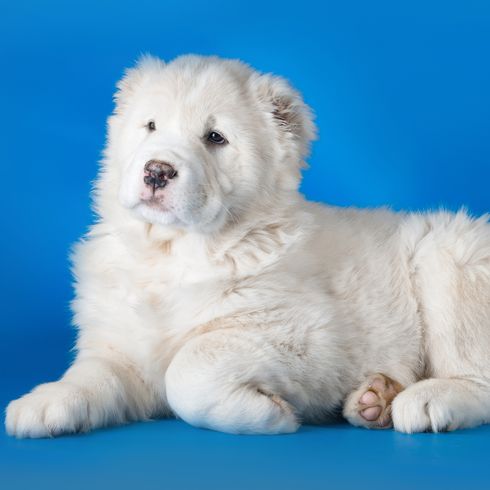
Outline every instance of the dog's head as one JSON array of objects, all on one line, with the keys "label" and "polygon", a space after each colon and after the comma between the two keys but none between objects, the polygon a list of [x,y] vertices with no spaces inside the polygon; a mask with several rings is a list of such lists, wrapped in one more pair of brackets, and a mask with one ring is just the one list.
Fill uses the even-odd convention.
[{"label": "dog's head", "polygon": [[260,203],[273,203],[275,198],[297,191],[300,179],[300,171],[315,133],[311,112],[298,93],[282,78],[258,73],[239,61],[210,57],[186,56],[167,64],[157,58],[145,57],[119,81],[114,115],[109,119],[109,133],[105,173],[111,175],[111,185],[117,186],[120,203],[140,219],[151,223],[206,232],[217,230],[225,224],[238,220],[243,213]]}]

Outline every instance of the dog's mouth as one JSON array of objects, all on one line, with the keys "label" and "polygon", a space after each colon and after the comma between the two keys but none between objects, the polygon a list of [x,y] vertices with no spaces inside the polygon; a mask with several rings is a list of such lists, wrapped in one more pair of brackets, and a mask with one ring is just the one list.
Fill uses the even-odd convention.
[{"label": "dog's mouth", "polygon": [[166,206],[162,196],[152,196],[151,198],[147,199],[142,199],[140,203],[152,209],[160,211],[169,211],[169,209],[167,205]]},{"label": "dog's mouth", "polygon": [[175,220],[179,220],[173,208],[160,197],[152,197],[154,198],[141,199],[134,210],[140,219],[152,223],[167,225],[175,222]]}]

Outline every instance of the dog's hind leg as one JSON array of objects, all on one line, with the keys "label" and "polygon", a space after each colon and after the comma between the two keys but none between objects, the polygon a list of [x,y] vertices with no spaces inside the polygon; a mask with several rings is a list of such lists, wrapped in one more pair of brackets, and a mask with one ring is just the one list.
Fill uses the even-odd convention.
[{"label": "dog's hind leg", "polygon": [[418,382],[408,388],[393,400],[392,415],[394,428],[399,431],[408,433],[428,431],[439,432],[454,430],[460,428],[467,428],[490,422],[490,385],[489,380],[464,378],[442,379],[432,378]]},{"label": "dog's hind leg", "polygon": [[425,369],[429,378],[411,385],[394,399],[392,406],[393,425],[396,430],[409,433],[431,430],[436,432],[471,427],[490,422],[490,227],[487,216],[474,221],[461,212],[456,215],[437,213],[427,217],[429,232],[419,244],[413,260],[414,272],[414,287],[420,303],[424,326],[424,351]]}]

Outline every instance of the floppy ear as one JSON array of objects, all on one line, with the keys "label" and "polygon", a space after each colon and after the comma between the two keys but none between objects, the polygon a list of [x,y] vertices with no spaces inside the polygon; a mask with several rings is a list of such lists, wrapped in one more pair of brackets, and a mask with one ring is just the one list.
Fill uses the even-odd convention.
[{"label": "floppy ear", "polygon": [[135,91],[139,88],[149,79],[161,70],[165,65],[164,61],[159,58],[146,54],[139,58],[134,67],[125,70],[124,76],[116,85],[117,89],[114,95],[114,99],[116,104],[116,111],[125,106]]},{"label": "floppy ear", "polygon": [[280,133],[284,143],[289,145],[290,158],[296,158],[302,166],[305,165],[303,161],[309,154],[311,142],[316,138],[316,127],[313,121],[314,117],[311,109],[306,105],[301,96],[285,79],[269,74],[258,74],[251,77],[251,85],[261,106],[265,110]]}]

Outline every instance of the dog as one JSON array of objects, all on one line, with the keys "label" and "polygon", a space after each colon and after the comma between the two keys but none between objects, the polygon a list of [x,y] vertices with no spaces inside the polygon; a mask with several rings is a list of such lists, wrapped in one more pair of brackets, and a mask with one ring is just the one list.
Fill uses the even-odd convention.
[{"label": "dog", "polygon": [[127,72],[116,88],[114,113],[109,117],[107,145],[93,195],[99,219],[74,250],[75,299],[71,302],[78,334],[75,360],[59,381],[43,384],[7,406],[6,431],[15,437],[48,437],[159,417],[176,416],[197,427],[242,434],[294,433],[302,423],[325,423],[341,412],[354,425],[372,428],[392,427],[400,432],[441,431],[474,426],[490,421],[490,227],[488,215],[475,219],[463,211],[416,214],[334,207],[307,201],[298,191],[302,169],[316,134],[312,113],[298,92],[280,77],[259,73],[240,61],[186,55],[168,63],[147,55]]}]

